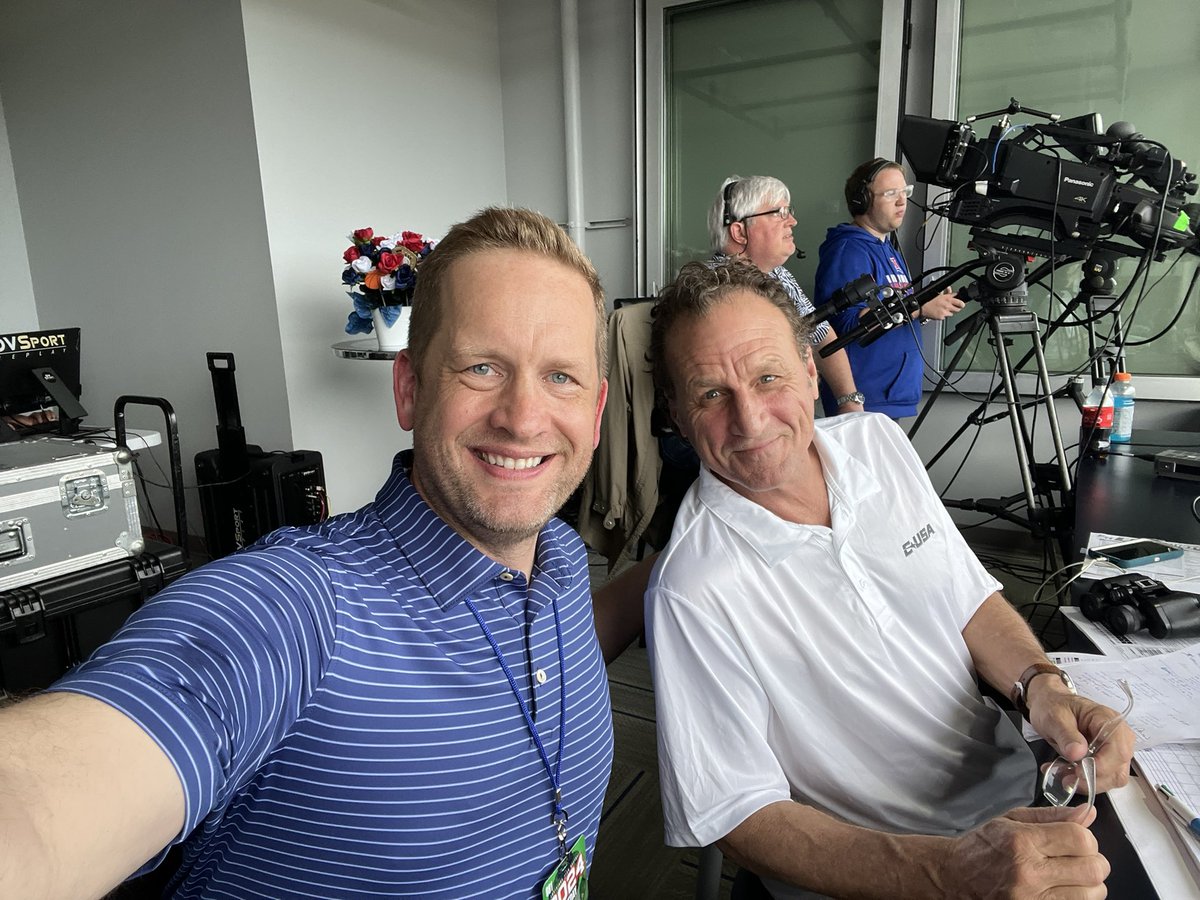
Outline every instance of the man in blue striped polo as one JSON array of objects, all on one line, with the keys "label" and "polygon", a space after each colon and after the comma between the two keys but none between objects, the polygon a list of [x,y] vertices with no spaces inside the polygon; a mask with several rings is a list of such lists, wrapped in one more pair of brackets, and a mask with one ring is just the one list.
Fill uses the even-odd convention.
[{"label": "man in blue striped polo", "polygon": [[580,482],[595,448],[606,391],[605,303],[595,269],[555,223],[527,210],[490,209],[453,228],[422,267],[408,349],[398,355],[393,372],[398,420],[415,437],[372,504],[314,527],[280,529],[247,550],[205,566],[158,594],[94,657],[42,695],[0,713],[0,896],[99,896],[136,870],[154,868],[173,844],[183,844],[182,863],[170,886],[176,897],[538,897],[557,870],[567,897],[593,849],[612,755],[612,727],[602,649],[618,653],[640,626],[640,589],[591,609],[585,549],[576,534],[553,515]]}]

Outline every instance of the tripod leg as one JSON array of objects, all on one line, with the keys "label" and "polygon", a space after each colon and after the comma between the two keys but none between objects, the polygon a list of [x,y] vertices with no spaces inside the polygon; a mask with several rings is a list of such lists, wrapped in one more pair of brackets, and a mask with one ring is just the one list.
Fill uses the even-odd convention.
[{"label": "tripod leg", "polygon": [[1027,441],[1028,437],[1013,373],[1010,363],[1004,337],[1004,333],[996,319],[992,319],[990,323],[999,368],[1018,461],[1023,490],[1031,520],[1038,508],[1034,492]]},{"label": "tripod leg", "polygon": [[1047,416],[1059,469],[1061,482],[1061,493],[1065,494],[1071,490],[1071,482],[1070,473],[1055,407],[1053,394],[1050,384],[1048,369],[1039,335],[1035,332],[1033,336],[1033,350],[1036,357],[1039,381],[1047,412]]}]

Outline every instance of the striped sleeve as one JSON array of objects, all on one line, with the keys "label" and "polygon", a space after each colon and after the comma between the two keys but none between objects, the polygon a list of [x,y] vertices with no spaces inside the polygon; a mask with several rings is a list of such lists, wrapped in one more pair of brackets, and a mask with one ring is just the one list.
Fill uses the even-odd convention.
[{"label": "striped sleeve", "polygon": [[209,814],[224,807],[238,787],[248,779],[294,721],[328,665],[334,630],[334,598],[324,566],[311,554],[299,550],[276,547],[249,551],[212,563],[169,586],[136,612],[109,643],[49,689],[84,694],[106,703],[130,717],[162,748],[178,772],[186,798],[185,824],[175,843],[187,835]]}]

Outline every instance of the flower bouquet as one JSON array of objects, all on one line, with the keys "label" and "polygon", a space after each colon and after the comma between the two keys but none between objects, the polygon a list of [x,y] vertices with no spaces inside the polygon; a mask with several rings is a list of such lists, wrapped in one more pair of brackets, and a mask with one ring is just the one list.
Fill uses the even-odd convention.
[{"label": "flower bouquet", "polygon": [[342,279],[349,288],[348,294],[354,305],[345,328],[346,334],[370,334],[373,329],[373,313],[377,313],[387,326],[392,326],[401,315],[401,310],[411,305],[419,265],[433,249],[434,243],[416,232],[406,231],[390,237],[376,236],[371,228],[354,230],[351,236],[352,244],[342,255],[346,264]]}]

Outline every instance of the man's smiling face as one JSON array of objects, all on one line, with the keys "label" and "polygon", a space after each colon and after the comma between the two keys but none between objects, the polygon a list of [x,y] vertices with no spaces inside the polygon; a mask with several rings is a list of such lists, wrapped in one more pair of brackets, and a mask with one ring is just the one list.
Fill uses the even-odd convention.
[{"label": "man's smiling face", "polygon": [[414,430],[414,484],[433,510],[481,551],[510,563],[513,550],[531,554],[538,533],[582,481],[598,440],[599,424],[607,389],[597,358],[597,321],[592,291],[583,276],[558,261],[523,251],[499,249],[474,253],[455,263],[447,275],[442,324],[429,346],[421,373],[413,372],[405,359],[397,359],[397,407],[401,424]]}]

